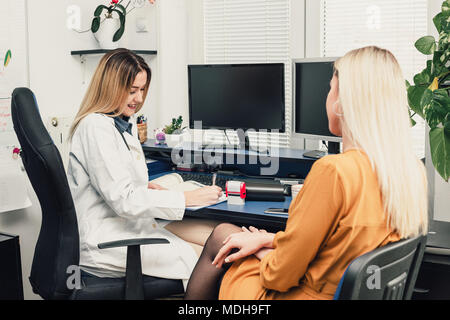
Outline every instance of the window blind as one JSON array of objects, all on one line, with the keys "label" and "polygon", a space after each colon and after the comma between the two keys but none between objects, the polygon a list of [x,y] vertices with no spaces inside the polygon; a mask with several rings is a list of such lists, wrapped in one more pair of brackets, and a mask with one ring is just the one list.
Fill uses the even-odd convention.
[{"label": "window blind", "polygon": [[[273,63],[285,63],[285,118],[286,128],[285,133],[263,133],[249,132],[249,138],[252,146],[263,148],[268,145],[284,147],[289,146],[292,123],[292,98],[291,89],[292,75],[290,57],[290,0],[204,0],[204,55],[206,64]],[[208,130],[207,135],[208,142],[221,143],[226,143],[227,140],[223,133],[217,130]],[[227,132],[229,140],[233,143],[237,143],[238,139],[235,132]]]},{"label": "window blind", "polygon": [[[361,0],[357,1],[347,0],[321,0],[321,50],[322,56],[329,57],[341,56],[350,50],[369,45],[376,45],[390,50],[397,58],[403,70],[405,78],[411,83],[414,75],[425,68],[427,58],[415,49],[414,44],[420,37],[427,35],[427,0],[421,0]],[[411,129],[415,152],[420,157],[424,157],[425,151],[425,122],[417,116],[417,125]]]}]

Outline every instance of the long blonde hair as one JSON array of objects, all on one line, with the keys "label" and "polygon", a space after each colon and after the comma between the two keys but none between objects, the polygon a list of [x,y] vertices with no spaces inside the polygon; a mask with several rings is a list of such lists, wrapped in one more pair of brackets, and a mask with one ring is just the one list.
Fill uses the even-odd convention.
[{"label": "long blonde hair", "polygon": [[88,115],[92,113],[102,113],[114,117],[122,114],[125,107],[125,103],[136,77],[139,72],[145,71],[147,75],[147,81],[144,89],[143,100],[141,104],[136,107],[136,113],[141,109],[145,101],[149,88],[151,77],[151,71],[144,59],[127,49],[120,48],[112,51],[104,55],[101,59],[82,102],[80,108],[70,129],[69,139],[70,141],[80,121]]},{"label": "long blonde hair", "polygon": [[428,222],[427,203],[427,185],[426,172],[423,164],[413,152],[410,130],[411,125],[409,117],[406,86],[402,71],[394,55],[390,51],[374,47],[365,47],[350,52],[335,62],[335,73],[338,78],[339,86],[339,101],[343,112],[342,123],[342,129],[352,141],[354,146],[358,146],[367,154],[376,173],[381,190],[383,202],[389,226],[403,238],[427,233]]}]

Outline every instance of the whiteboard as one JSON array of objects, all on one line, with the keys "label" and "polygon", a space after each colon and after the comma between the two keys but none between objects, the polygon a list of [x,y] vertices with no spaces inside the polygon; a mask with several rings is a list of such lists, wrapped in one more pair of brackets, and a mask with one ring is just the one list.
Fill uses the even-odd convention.
[{"label": "whiteboard", "polygon": [[[11,100],[11,94],[15,87],[27,87],[29,83],[28,60],[28,49],[27,12],[27,5],[26,0],[0,0],[0,98],[0,152],[4,152],[5,147],[19,146],[12,125],[10,108]],[[9,51],[11,59],[4,59]]]},{"label": "whiteboard", "polygon": [[18,157],[13,158],[13,151],[15,147],[20,147],[12,125],[11,112],[11,95],[13,90],[17,87],[29,87],[28,58],[27,4],[25,0],[0,0],[0,212],[7,212],[32,206],[27,193],[25,174],[22,169],[21,161]]}]

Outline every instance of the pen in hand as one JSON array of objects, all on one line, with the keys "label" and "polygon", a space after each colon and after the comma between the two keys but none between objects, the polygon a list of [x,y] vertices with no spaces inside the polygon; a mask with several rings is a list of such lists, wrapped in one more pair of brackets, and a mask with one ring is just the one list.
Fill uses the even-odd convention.
[{"label": "pen in hand", "polygon": [[215,186],[216,184],[216,180],[217,174],[215,173],[213,173],[212,178],[212,186]]}]

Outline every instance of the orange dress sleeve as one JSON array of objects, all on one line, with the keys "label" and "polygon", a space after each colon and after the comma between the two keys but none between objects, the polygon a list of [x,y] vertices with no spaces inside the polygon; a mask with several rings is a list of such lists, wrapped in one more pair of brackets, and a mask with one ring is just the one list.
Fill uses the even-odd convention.
[{"label": "orange dress sleeve", "polygon": [[287,291],[294,286],[298,286],[310,263],[315,257],[320,249],[326,242],[338,225],[339,217],[343,211],[344,196],[340,177],[334,163],[326,158],[316,161],[309,173],[300,192],[291,205],[285,231],[279,232],[274,237],[274,250],[265,256],[260,263],[260,280],[263,287],[283,292]]}]

